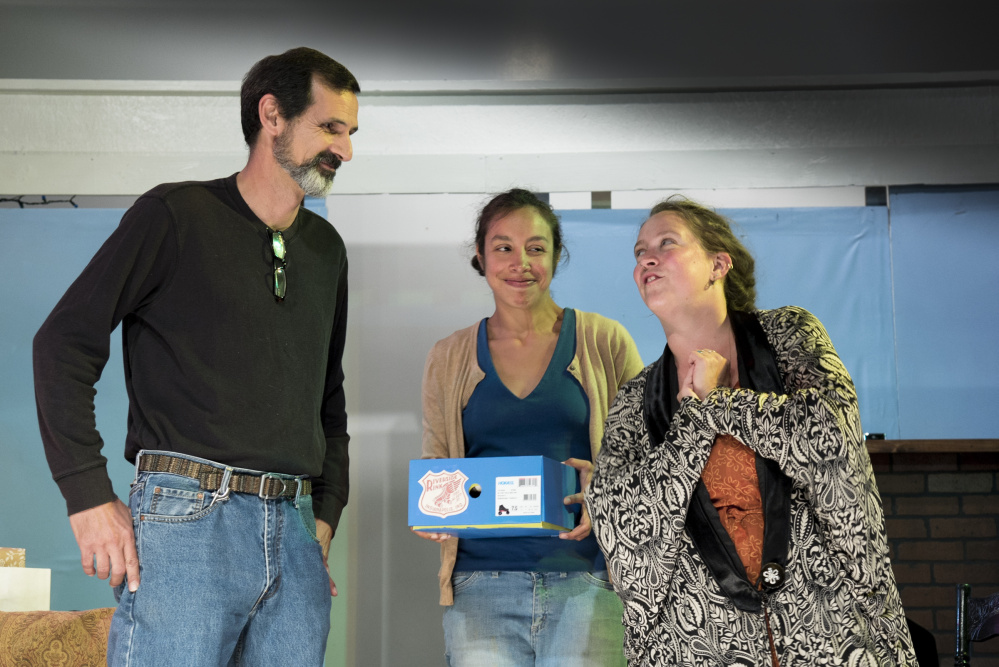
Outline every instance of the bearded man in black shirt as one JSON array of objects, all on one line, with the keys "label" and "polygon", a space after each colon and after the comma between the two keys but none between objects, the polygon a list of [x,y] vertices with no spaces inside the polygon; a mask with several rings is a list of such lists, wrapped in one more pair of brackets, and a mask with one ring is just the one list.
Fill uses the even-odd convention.
[{"label": "bearded man in black shirt", "polygon": [[[351,136],[357,129],[359,83],[346,68],[316,50],[300,48],[260,60],[244,78],[241,95],[241,124],[250,153],[245,168],[226,179],[160,185],[140,197],[44,323],[34,340],[35,388],[41,432],[52,474],[65,498],[85,573],[110,579],[119,601],[109,637],[108,665],[322,664],[329,627],[330,594],[337,594],[326,563],[329,546],[348,496],[347,436],[342,364],[347,312],[347,262],[343,240],[330,224],[302,206],[304,196],[325,197],[339,166],[352,158]],[[93,390],[109,356],[109,333],[121,323],[129,407],[125,456],[137,466],[127,506],[114,494],[95,425]]]}]

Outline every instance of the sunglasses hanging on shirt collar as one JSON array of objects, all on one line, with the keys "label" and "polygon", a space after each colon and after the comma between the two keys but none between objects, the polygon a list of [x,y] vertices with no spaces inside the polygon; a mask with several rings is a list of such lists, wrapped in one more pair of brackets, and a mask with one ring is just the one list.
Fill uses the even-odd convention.
[{"label": "sunglasses hanging on shirt collar", "polygon": [[280,302],[285,298],[287,288],[286,265],[286,249],[282,233],[279,231],[271,231],[271,243],[273,254],[273,290],[276,300]]}]

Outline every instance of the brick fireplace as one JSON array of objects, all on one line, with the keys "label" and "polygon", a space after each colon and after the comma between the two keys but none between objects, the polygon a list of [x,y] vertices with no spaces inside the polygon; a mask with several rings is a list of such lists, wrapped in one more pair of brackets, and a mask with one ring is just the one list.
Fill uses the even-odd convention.
[{"label": "brick fireplace", "polygon": [[[975,597],[999,593],[999,441],[869,441],[868,445],[884,507],[893,568],[907,616],[934,633],[941,666],[953,665],[955,642],[955,583],[970,583]],[[977,667],[999,667],[999,637],[988,642],[972,644],[972,666]],[[961,448],[979,451],[953,451]]]}]

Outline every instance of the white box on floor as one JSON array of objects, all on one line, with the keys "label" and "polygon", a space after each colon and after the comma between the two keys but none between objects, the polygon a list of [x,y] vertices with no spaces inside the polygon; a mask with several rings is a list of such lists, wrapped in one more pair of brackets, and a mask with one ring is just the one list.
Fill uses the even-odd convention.
[{"label": "white box on floor", "polygon": [[50,611],[51,569],[45,568],[0,567],[0,611],[8,612],[23,611]]}]

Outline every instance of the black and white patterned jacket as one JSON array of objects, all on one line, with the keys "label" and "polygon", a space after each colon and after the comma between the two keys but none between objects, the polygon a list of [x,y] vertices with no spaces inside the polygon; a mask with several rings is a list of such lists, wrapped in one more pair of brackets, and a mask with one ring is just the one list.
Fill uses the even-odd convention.
[{"label": "black and white patterned jacket", "polygon": [[[625,650],[631,666],[690,665],[770,665],[772,661],[766,627],[769,622],[780,666],[819,665],[870,666],[917,665],[889,560],[881,502],[862,435],[854,386],[820,322],[803,308],[787,307],[756,313],[785,384],[786,393],[762,393],[747,389],[716,388],[704,401],[685,397],[673,417],[664,443],[651,442],[642,400],[652,364],[621,390],[610,412],[587,501],[596,537],[606,555],[615,588],[624,602]],[[762,594],[746,586],[758,600],[754,609],[735,602],[718,583],[689,534],[686,516],[715,437],[719,432],[732,434],[790,478],[789,534],[782,585]]]}]

